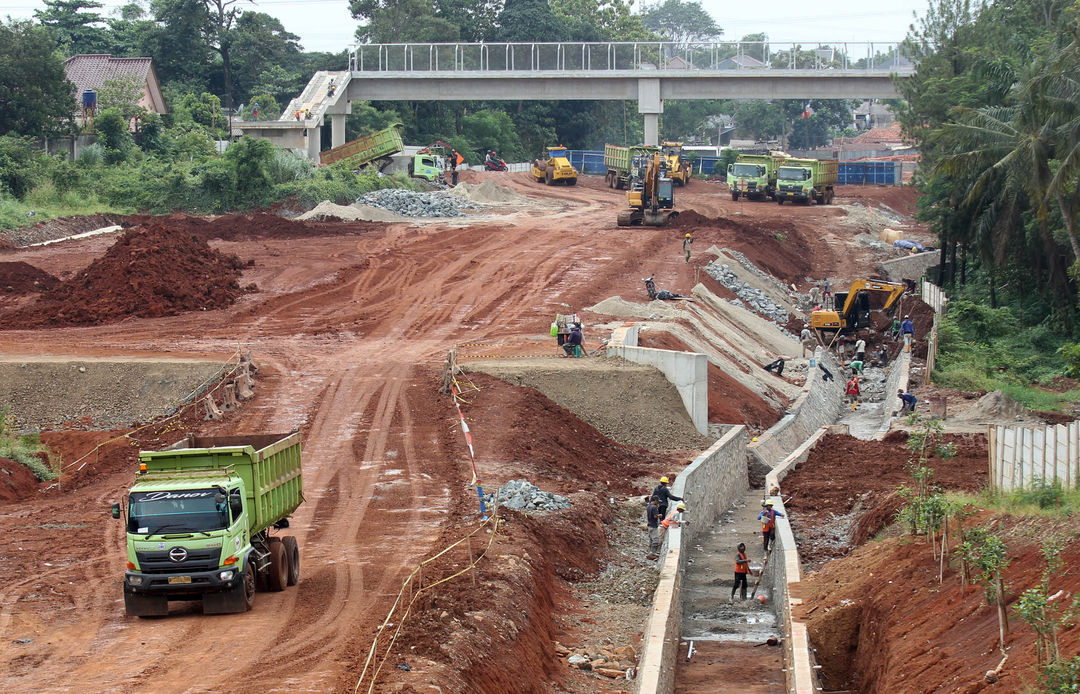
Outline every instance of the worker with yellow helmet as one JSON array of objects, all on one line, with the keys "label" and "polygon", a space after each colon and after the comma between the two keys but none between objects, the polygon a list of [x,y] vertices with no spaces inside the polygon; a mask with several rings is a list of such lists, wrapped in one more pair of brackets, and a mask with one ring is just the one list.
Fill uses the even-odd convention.
[{"label": "worker with yellow helmet", "polygon": [[659,502],[659,510],[661,518],[666,517],[669,503],[669,499],[677,502],[684,500],[680,497],[674,496],[669,489],[669,478],[665,476],[660,478],[660,482],[653,491],[652,496],[657,498]]},{"label": "worker with yellow helmet", "polygon": [[691,256],[691,247],[693,242],[693,238],[691,233],[686,233],[683,242],[683,246],[682,246],[685,257],[685,262],[688,264]]}]

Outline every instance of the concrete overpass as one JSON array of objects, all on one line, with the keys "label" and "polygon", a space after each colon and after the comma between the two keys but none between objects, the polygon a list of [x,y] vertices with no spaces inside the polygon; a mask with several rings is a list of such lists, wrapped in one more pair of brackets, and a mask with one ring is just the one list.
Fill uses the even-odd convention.
[{"label": "concrete overpass", "polygon": [[[239,123],[239,131],[269,138],[317,157],[320,129],[329,115],[332,129],[332,147],[344,143],[344,121],[352,100],[428,101],[437,100],[635,100],[644,119],[646,143],[659,143],[658,121],[666,99],[787,99],[898,98],[894,77],[911,73],[913,65],[903,57],[899,43],[808,43],[724,42],[688,44],[664,42],[576,42],[568,43],[526,43],[364,44],[351,51],[348,72],[316,74],[302,96],[287,108],[279,123]],[[308,107],[312,116],[297,123],[294,112]],[[324,86],[334,77],[336,93],[327,96]],[[303,128],[303,144],[294,132]]]}]

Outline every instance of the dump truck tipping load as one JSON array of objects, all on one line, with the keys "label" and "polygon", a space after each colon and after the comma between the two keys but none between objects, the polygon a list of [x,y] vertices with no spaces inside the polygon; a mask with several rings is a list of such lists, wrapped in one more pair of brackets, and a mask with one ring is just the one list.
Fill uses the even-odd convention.
[{"label": "dump truck tipping load", "polygon": [[643,168],[651,155],[661,150],[659,148],[645,145],[625,146],[606,144],[604,152],[604,164],[607,170],[605,180],[610,188],[620,189],[629,188],[631,178],[641,171],[635,172],[635,160],[640,168]]},{"label": "dump truck tipping load", "polygon": [[[123,584],[127,614],[141,616],[167,616],[169,600],[203,600],[203,613],[243,612],[252,606],[257,585],[276,591],[297,583],[299,576],[299,548],[294,536],[271,536],[271,530],[288,528],[288,518],[303,501],[300,434],[246,435],[219,437],[188,437],[162,451],[143,451],[139,453],[140,468],[127,499],[127,570]],[[124,510],[121,504],[113,504],[113,517],[120,518]]]},{"label": "dump truck tipping load", "polygon": [[404,126],[400,123],[396,123],[386,128],[362,137],[321,153],[320,160],[324,166],[345,159],[351,159],[350,164],[360,166],[380,160],[379,165],[380,170],[390,163],[392,155],[402,151],[404,147],[401,133]]}]

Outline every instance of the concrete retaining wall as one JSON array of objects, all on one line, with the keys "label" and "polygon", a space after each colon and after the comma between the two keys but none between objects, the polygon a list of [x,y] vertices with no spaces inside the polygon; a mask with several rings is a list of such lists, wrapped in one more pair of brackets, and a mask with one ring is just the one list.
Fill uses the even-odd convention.
[{"label": "concrete retaining wall", "polygon": [[898,358],[890,365],[884,391],[884,398],[881,404],[881,419],[878,430],[873,438],[881,440],[888,433],[893,418],[892,413],[900,409],[900,402],[896,394],[897,389],[902,389],[906,392],[908,388],[910,372],[911,354],[902,351]]},{"label": "concrete retaining wall", "polygon": [[763,580],[772,588],[774,604],[778,605],[786,637],[784,644],[788,691],[797,694],[816,694],[820,687],[814,666],[806,624],[792,619],[792,608],[802,604],[801,585],[801,565],[793,532],[779,493],[780,484],[786,474],[800,463],[805,461],[813,447],[828,433],[828,427],[823,426],[791,453],[766,476],[766,485],[768,489],[777,491],[777,495],[772,497],[775,507],[786,515],[777,519],[776,538],[772,555]]},{"label": "concrete retaining wall", "polygon": [[635,363],[653,366],[662,372],[665,376],[677,389],[697,431],[702,434],[706,434],[708,430],[708,405],[707,358],[705,354],[622,345],[611,343],[606,350],[609,355],[621,357]]},{"label": "concrete retaining wall", "polygon": [[801,444],[818,428],[835,421],[844,397],[844,380],[839,366],[833,357],[820,345],[815,351],[815,363],[822,363],[833,375],[833,379],[828,381],[822,379],[823,372],[815,366],[808,375],[804,392],[795,402],[784,417],[748,447],[751,453],[762,464],[769,468],[773,467]]},{"label": "concrete retaining wall", "polygon": [[903,256],[892,260],[882,262],[879,266],[886,279],[898,282],[903,278],[918,279],[930,268],[938,264],[939,254],[932,252],[924,252],[919,254]]},{"label": "concrete retaining wall", "polygon": [[688,509],[686,516],[690,524],[667,530],[661,552],[660,577],[645,630],[635,692],[639,694],[669,694],[674,691],[675,662],[681,630],[681,593],[683,570],[688,553],[697,536],[713,524],[747,489],[746,449],[747,435],[745,426],[734,426],[715,444],[696,458],[675,480],[672,486],[673,493],[684,498]]}]

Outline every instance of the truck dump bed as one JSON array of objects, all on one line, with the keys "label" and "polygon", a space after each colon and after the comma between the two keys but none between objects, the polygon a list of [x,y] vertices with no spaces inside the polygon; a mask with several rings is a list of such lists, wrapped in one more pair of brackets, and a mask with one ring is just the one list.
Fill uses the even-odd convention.
[{"label": "truck dump bed", "polygon": [[322,164],[326,165],[348,158],[354,158],[353,164],[359,166],[403,151],[404,147],[401,131],[404,125],[397,123],[384,129],[362,137],[321,153],[320,158]]},{"label": "truck dump bed", "polygon": [[139,461],[147,466],[141,480],[172,477],[189,478],[204,473],[211,474],[231,468],[243,479],[252,512],[249,524],[252,533],[263,530],[291,514],[303,500],[301,465],[301,435],[296,432],[288,434],[261,434],[213,437],[200,437],[191,435],[162,451],[140,451]]}]

